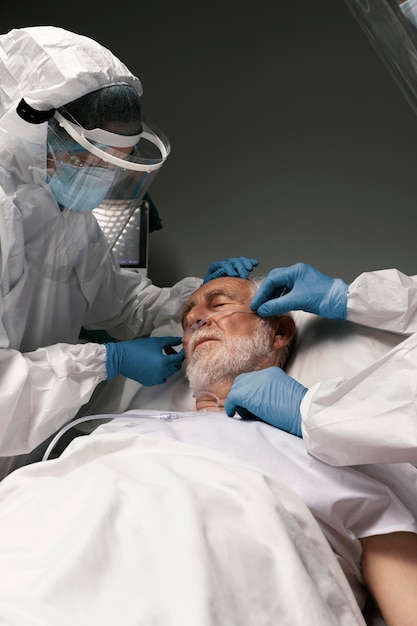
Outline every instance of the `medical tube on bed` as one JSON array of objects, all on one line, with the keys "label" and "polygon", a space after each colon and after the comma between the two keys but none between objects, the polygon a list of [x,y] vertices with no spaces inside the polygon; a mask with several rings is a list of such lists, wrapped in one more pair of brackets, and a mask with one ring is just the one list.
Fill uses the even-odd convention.
[{"label": "medical tube on bed", "polygon": [[[49,458],[53,450],[62,436],[70,429],[84,422],[91,421],[97,421],[101,423],[105,420],[109,421],[120,418],[121,414],[116,414],[112,415],[104,415],[100,416],[96,415],[83,416],[63,426],[56,434],[49,444],[41,460],[46,462]],[[159,413],[159,419],[168,422],[178,419],[178,414],[174,411],[163,411]],[[209,410],[216,410],[220,404],[219,398],[214,393],[202,391],[192,394],[196,398],[202,395],[209,395],[215,398],[217,403],[215,407]],[[130,414],[129,418],[143,419],[143,415],[137,416]],[[188,412],[188,415],[192,416],[196,412]],[[158,416],[151,415],[152,420],[153,419]],[[203,412],[202,410],[197,413]]]},{"label": "medical tube on bed", "polygon": [[[90,415],[81,417],[67,424],[60,429],[51,441],[48,446],[42,458],[42,462],[48,460],[51,453],[59,440],[67,431],[81,423],[89,421],[96,421],[99,419],[100,423],[103,418],[99,418],[95,415]],[[114,419],[115,415],[114,417],[110,415],[105,417],[107,419]]]},{"label": "medical tube on bed", "polygon": [[[53,450],[62,436],[70,429],[82,423],[89,421],[98,421],[100,424],[105,420],[109,421],[120,418],[121,414],[116,414],[112,415],[109,414],[105,415],[89,415],[78,418],[62,427],[50,442],[42,458],[42,461],[48,461]],[[159,415],[159,419],[165,421],[171,421],[178,418],[177,412],[171,411],[162,411]],[[142,415],[138,416],[130,415],[128,416],[132,418],[143,419]],[[210,394],[217,398],[218,406],[219,404],[219,399],[214,394]],[[151,416],[153,420],[155,416]]]}]

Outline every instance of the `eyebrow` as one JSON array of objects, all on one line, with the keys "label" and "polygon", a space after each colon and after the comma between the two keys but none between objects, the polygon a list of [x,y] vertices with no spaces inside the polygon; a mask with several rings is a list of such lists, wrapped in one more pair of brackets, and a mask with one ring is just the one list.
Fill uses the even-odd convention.
[{"label": "eyebrow", "polygon": [[[216,288],[212,290],[205,293],[204,297],[204,301],[209,305],[217,296],[224,296],[234,300],[239,303],[246,304],[247,296],[241,294],[235,290],[231,288]],[[196,304],[195,300],[193,299],[186,303],[183,309],[181,321],[183,325],[185,319],[188,314]]]}]

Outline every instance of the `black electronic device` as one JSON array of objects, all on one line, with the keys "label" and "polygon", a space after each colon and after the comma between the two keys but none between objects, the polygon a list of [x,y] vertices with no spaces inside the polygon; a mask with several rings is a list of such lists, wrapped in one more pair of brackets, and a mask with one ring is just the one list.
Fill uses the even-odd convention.
[{"label": "black electronic device", "polygon": [[107,238],[111,246],[114,255],[118,263],[121,267],[134,269],[147,276],[148,256],[149,212],[149,206],[148,202],[143,200],[135,209],[120,234],[120,213],[117,206],[110,206],[110,204],[106,207],[101,206],[93,211],[100,226]]}]

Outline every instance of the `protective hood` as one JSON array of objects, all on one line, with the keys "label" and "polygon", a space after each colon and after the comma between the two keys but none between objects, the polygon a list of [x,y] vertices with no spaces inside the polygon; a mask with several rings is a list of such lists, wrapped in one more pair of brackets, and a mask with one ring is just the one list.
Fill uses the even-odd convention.
[{"label": "protective hood", "polygon": [[123,83],[131,85],[142,96],[142,87],[140,82],[117,57],[104,47],[87,37],[69,32],[61,28],[48,26],[40,26],[12,30],[7,34],[0,36],[0,165],[11,173],[15,182],[40,182],[44,180],[45,174],[47,123],[30,123],[19,116],[17,109],[22,99],[35,111],[51,111],[88,93],[108,85]]},{"label": "protective hood", "polygon": [[61,106],[85,94],[104,86],[122,82],[132,85],[141,97],[142,87],[140,82],[117,57],[104,47],[90,38],[67,31],[61,28],[49,26],[39,26],[12,30],[8,33],[0,36],[1,64],[1,91],[0,114],[2,118],[12,108],[16,107],[21,98],[37,110],[44,111]]}]

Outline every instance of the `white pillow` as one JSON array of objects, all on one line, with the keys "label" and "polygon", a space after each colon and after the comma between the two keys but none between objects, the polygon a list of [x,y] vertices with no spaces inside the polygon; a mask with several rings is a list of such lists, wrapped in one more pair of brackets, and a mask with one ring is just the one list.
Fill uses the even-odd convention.
[{"label": "white pillow", "polygon": [[292,313],[297,327],[297,332],[289,359],[284,369],[290,375],[307,387],[325,379],[340,377],[347,379],[358,373],[403,340],[402,336],[396,334],[370,328],[342,320],[330,320],[302,311],[296,311]]}]

